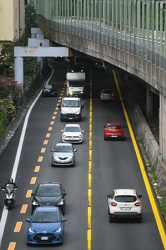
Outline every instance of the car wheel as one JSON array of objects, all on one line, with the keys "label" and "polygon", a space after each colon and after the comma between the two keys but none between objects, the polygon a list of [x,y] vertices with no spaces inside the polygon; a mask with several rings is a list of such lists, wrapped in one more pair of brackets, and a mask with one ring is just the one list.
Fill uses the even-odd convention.
[{"label": "car wheel", "polygon": [[115,221],[115,219],[111,217],[113,216],[109,215],[109,222],[111,223]]},{"label": "car wheel", "polygon": [[104,137],[104,141],[108,140],[106,139],[108,138]]},{"label": "car wheel", "polygon": [[137,219],[138,223],[141,223],[142,221],[142,216]]}]

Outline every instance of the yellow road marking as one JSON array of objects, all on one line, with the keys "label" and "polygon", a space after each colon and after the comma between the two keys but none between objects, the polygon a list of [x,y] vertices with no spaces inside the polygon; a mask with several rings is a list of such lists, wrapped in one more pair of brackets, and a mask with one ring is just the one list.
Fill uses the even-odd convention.
[{"label": "yellow road marking", "polygon": [[41,151],[41,153],[45,153],[46,149],[47,148],[42,148]]},{"label": "yellow road marking", "polygon": [[43,156],[39,156],[38,158],[38,162],[42,162],[43,158]]},{"label": "yellow road marking", "polygon": [[59,110],[59,107],[56,107],[55,110]]},{"label": "yellow road marking", "polygon": [[16,245],[16,242],[10,242],[8,249],[9,250],[14,250]]},{"label": "yellow road marking", "polygon": [[22,224],[22,222],[17,222],[15,227],[14,232],[20,232]]},{"label": "yellow road marking", "polygon": [[[55,111],[54,114],[56,115],[57,113],[57,111]],[[55,117],[56,117],[56,116],[55,116]]]},{"label": "yellow road marking", "polygon": [[48,131],[52,131],[52,127],[50,127],[49,126]]},{"label": "yellow road marking", "polygon": [[52,121],[51,120],[50,125],[54,125],[54,121]]},{"label": "yellow road marking", "polygon": [[46,145],[48,144],[48,140],[44,140],[43,144]]},{"label": "yellow road marking", "polygon": [[56,117],[57,116],[52,116],[52,120],[54,120]]},{"label": "yellow road marking", "polygon": [[[92,227],[91,223],[92,223],[91,217],[92,209],[92,188],[91,190],[92,184],[92,98],[90,97],[90,104],[89,121],[89,153],[88,170],[88,198],[87,196],[88,202],[87,220],[87,249],[90,250],[91,250],[92,244],[91,236],[92,232]],[[92,95],[92,80],[90,83],[90,96],[93,96]]]},{"label": "yellow road marking", "polygon": [[135,138],[130,122],[122,97],[119,86],[117,78],[114,69],[113,71],[114,77],[116,85],[121,102],[122,107],[126,120],[130,134],[135,151],[142,175],[147,191],[150,201],[153,212],[155,217],[156,223],[158,227],[159,232],[163,243],[164,249],[166,249],[166,234],[160,216],[155,200],[151,186],[148,179],[146,171],[144,165],[143,160],[141,155]]},{"label": "yellow road marking", "polygon": [[32,190],[28,190],[26,196],[26,198],[30,198],[31,196]]},{"label": "yellow road marking", "polygon": [[40,168],[40,166],[36,166],[34,170],[34,172],[39,172]]},{"label": "yellow road marking", "polygon": [[36,182],[37,177],[36,179],[36,177],[32,177],[30,183],[31,184],[35,184]]},{"label": "yellow road marking", "polygon": [[28,205],[29,204],[26,204],[22,205],[22,207],[20,213],[26,213]]},{"label": "yellow road marking", "polygon": [[50,137],[50,133],[47,133],[46,136],[46,138],[49,138]]}]

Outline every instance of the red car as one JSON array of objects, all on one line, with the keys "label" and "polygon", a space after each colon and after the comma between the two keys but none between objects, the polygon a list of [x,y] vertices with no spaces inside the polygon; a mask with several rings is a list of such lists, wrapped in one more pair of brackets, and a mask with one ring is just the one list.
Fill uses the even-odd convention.
[{"label": "red car", "polygon": [[107,140],[113,138],[117,138],[124,139],[124,129],[121,123],[119,122],[108,122],[104,127],[104,140]]}]

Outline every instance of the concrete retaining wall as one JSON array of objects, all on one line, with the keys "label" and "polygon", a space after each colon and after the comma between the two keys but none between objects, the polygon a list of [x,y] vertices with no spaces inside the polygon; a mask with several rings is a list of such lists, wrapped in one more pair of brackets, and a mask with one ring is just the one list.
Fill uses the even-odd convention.
[{"label": "concrete retaining wall", "polygon": [[159,146],[152,133],[150,128],[149,127],[143,114],[141,109],[140,109],[139,105],[135,104],[134,105],[134,110],[133,108],[133,104],[130,103],[128,106],[129,106],[129,114],[133,127],[135,131],[136,135],[143,145],[143,149],[150,160],[151,163],[154,167],[155,174],[157,178],[158,182],[158,185],[164,190],[165,196],[166,194],[166,164],[163,163],[161,157],[159,150]]}]

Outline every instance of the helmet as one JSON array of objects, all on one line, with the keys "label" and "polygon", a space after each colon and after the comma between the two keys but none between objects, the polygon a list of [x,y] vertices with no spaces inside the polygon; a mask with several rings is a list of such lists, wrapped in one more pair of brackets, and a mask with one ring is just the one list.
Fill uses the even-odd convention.
[{"label": "helmet", "polygon": [[13,178],[10,178],[9,181],[9,183],[13,183]]}]

